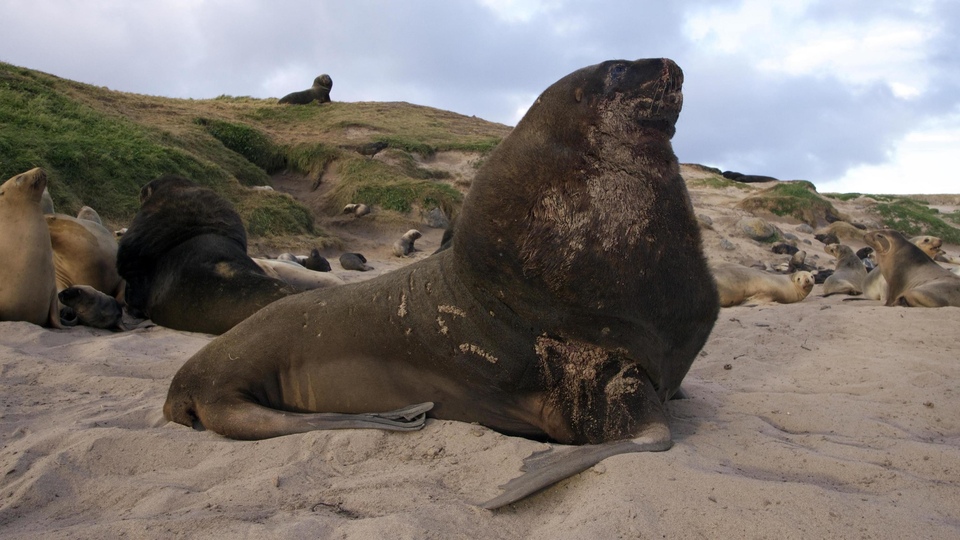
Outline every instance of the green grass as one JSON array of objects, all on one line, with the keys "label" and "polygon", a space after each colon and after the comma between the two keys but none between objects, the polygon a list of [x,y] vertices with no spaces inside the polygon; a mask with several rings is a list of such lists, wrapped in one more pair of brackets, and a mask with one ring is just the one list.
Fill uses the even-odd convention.
[{"label": "green grass", "polygon": [[713,189],[723,189],[731,187],[742,190],[748,191],[754,189],[747,184],[742,182],[737,182],[726,178],[720,175],[713,175],[713,176],[691,180],[689,184],[694,187],[701,187]]},{"label": "green grass", "polygon": [[739,203],[740,207],[749,211],[763,210],[768,211],[780,217],[789,216],[815,227],[821,226],[827,222],[826,216],[837,216],[838,212],[829,201],[817,193],[815,187],[811,182],[800,180],[794,181],[782,182],[770,188],[748,197]]},{"label": "green grass", "polygon": [[[0,62],[0,181],[37,166],[46,168],[50,179],[49,188],[58,211],[72,215],[83,205],[93,206],[107,221],[121,226],[129,222],[138,209],[138,195],[141,185],[163,174],[179,174],[214,189],[234,203],[252,235],[302,234],[314,230],[309,210],[288,197],[247,190],[244,186],[269,184],[270,174],[286,169],[318,180],[332,165],[345,169],[344,186],[331,196],[336,201],[361,195],[364,202],[403,212],[437,205],[451,215],[458,208],[463,196],[441,181],[450,175],[422,167],[412,155],[429,156],[439,151],[454,150],[486,154],[510,131],[510,127],[446,111],[405,103],[333,103],[305,106],[278,105],[275,99],[224,96],[206,100],[185,100],[116,92]],[[375,176],[356,163],[355,153],[345,150],[382,139],[402,156],[397,165],[378,164]]]},{"label": "green grass", "polygon": [[858,193],[827,193],[822,195],[826,196],[825,197],[845,202],[855,199],[863,195],[864,194]]},{"label": "green grass", "polygon": [[[931,235],[940,237],[944,242],[955,244],[960,243],[960,230],[945,222],[938,210],[930,208],[927,203],[907,198],[890,197],[890,202],[883,202],[876,205],[875,210],[885,225],[890,228],[895,229],[909,236],[922,235]],[[955,219],[954,213],[949,216]]]}]

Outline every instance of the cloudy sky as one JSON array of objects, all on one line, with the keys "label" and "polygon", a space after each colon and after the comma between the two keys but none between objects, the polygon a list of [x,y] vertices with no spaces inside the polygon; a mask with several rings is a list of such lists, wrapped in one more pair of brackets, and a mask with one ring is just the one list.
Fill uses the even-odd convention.
[{"label": "cloudy sky", "polygon": [[543,88],[575,69],[613,58],[671,57],[685,70],[684,104],[673,145],[680,160],[748,173],[814,181],[820,191],[887,193],[960,193],[960,180],[952,170],[960,150],[960,0],[628,0],[604,2],[585,0],[155,0],[146,3],[126,0],[1,0],[0,61],[122,91],[183,98],[211,98],[219,95],[275,97],[308,87],[317,75],[328,72],[334,80],[334,101],[407,101],[514,125]]}]

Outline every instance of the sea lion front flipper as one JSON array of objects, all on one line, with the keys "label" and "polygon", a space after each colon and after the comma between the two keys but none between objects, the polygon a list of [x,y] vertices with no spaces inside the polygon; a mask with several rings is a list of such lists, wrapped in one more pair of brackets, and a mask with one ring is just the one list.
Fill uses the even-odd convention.
[{"label": "sea lion front flipper", "polygon": [[557,446],[532,454],[525,459],[521,469],[523,474],[500,486],[503,491],[500,495],[478,505],[486,509],[493,510],[517,501],[587,469],[607,458],[618,454],[653,451],[665,451],[673,445],[668,426],[664,424],[651,424],[639,437],[600,444],[577,446]]},{"label": "sea lion front flipper", "polygon": [[[294,413],[273,409],[248,401],[230,403],[208,404],[198,408],[196,417],[203,427],[230,438],[244,440],[254,440],[319,430],[344,429],[379,429],[397,431],[414,431],[423,428],[426,418],[426,412],[433,408],[433,402],[426,402],[387,412],[377,413]],[[167,418],[185,425],[197,427],[191,412],[182,407],[184,403],[172,404],[165,404],[165,414]]]}]

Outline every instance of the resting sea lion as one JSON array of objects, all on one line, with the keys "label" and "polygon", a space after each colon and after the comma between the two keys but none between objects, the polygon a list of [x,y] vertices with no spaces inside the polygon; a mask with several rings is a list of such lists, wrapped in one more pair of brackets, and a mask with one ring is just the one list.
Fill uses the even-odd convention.
[{"label": "resting sea lion", "polygon": [[211,190],[197,185],[182,176],[166,175],[147,183],[140,191],[141,207],[127,231],[121,238],[117,258],[117,268],[126,285],[125,299],[128,308],[134,315],[147,317],[157,324],[180,330],[220,334],[271,302],[296,291],[279,279],[268,277],[247,254],[246,234],[241,219],[229,202]]},{"label": "resting sea lion", "polygon": [[328,260],[320,254],[317,248],[312,249],[310,255],[301,263],[308,269],[319,272],[330,272],[332,269]]},{"label": "resting sea lion", "polygon": [[[864,280],[863,291],[864,298],[885,301],[887,297],[887,283],[879,266],[874,266],[868,273]],[[939,254],[942,241],[940,238],[932,236],[918,236],[910,239],[910,242],[918,247],[932,259],[936,260],[935,257]],[[869,250],[876,258],[875,251],[870,246],[862,249]]]},{"label": "resting sea lion", "polygon": [[312,87],[306,90],[291,93],[281,98],[278,102],[280,104],[298,104],[296,105],[307,104],[316,101],[320,104],[330,102],[330,92],[332,88],[332,80],[329,75],[324,74],[315,78]]},{"label": "resting sea lion", "polygon": [[844,239],[859,242],[863,241],[863,237],[865,230],[855,225],[845,221],[834,221],[827,226],[817,231],[815,238],[827,244],[838,244]]},{"label": "resting sea lion", "polygon": [[423,236],[421,232],[415,229],[409,229],[393,246],[393,254],[398,257],[408,256],[415,251],[414,242]]},{"label": "resting sea lion", "polygon": [[720,307],[729,307],[739,305],[749,301],[758,301],[784,303],[792,303],[802,301],[811,291],[814,285],[814,276],[808,271],[799,271],[789,275],[776,274],[732,263],[716,263],[711,268],[718,288]]},{"label": "resting sea lion", "polygon": [[904,238],[899,232],[890,229],[870,232],[865,236],[865,240],[876,252],[880,269],[887,284],[885,306],[935,307],[953,306],[960,307],[960,277],[937,264],[920,248]]},{"label": "resting sea lion", "polygon": [[329,272],[320,272],[309,269],[297,262],[275,260],[259,258],[253,258],[254,262],[263,270],[266,275],[281,280],[298,291],[302,291],[345,284],[341,278]]},{"label": "resting sea lion", "polygon": [[937,255],[941,253],[942,239],[935,236],[923,235],[912,237],[909,241],[918,247],[932,259],[936,260]]},{"label": "resting sea lion", "polygon": [[75,285],[62,290],[58,295],[60,302],[73,310],[79,323],[88,326],[105,329],[112,329],[125,330],[122,321],[122,306],[115,298],[87,285]]},{"label": "resting sea lion", "polygon": [[302,265],[301,258],[289,252],[285,252],[277,256],[276,260],[280,261],[289,262]]},{"label": "resting sea lion", "polygon": [[823,250],[837,259],[835,272],[824,281],[824,296],[829,296],[835,294],[860,295],[863,291],[863,283],[867,275],[866,267],[849,246],[842,244],[829,244]]},{"label": "resting sea lion", "polygon": [[352,203],[344,206],[341,214],[352,214],[358,218],[366,215],[370,213],[368,205],[360,203]]},{"label": "resting sea lion", "polygon": [[61,328],[52,247],[41,205],[42,195],[47,185],[47,176],[43,169],[36,168],[14,176],[0,186],[0,281],[0,321],[25,321],[44,326]]},{"label": "resting sea lion", "polygon": [[88,285],[112,297],[118,297],[123,289],[123,282],[117,270],[117,259],[118,245],[114,234],[101,225],[91,220],[75,218],[64,214],[47,214],[45,220],[49,231],[56,271],[57,291],[76,285]]},{"label": "resting sea lion", "polygon": [[479,423],[509,434],[583,445],[528,457],[523,475],[507,484],[503,495],[483,504],[490,509],[510,503],[618,453],[668,449],[672,443],[663,403],[674,394],[709,334],[718,314],[717,292],[703,256],[699,229],[670,141],[680,109],[682,72],[671,60],[609,61],[576,71],[549,87],[482,165],[462,206],[452,247],[416,263],[363,282],[306,293],[276,302],[196,353],[174,377],[164,408],[165,417],[188,426],[198,421],[208,429],[235,438],[264,438],[337,425],[313,412],[368,413],[420,402],[435,403],[431,417]]},{"label": "resting sea lion", "polygon": [[367,271],[371,270],[374,268],[366,264],[367,260],[361,253],[345,253],[340,256],[339,261],[341,266],[344,270]]}]

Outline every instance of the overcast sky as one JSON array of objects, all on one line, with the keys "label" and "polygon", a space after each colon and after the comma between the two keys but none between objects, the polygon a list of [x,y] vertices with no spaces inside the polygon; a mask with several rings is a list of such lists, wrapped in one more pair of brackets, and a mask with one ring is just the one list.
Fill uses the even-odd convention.
[{"label": "overcast sky", "polygon": [[685,70],[684,102],[673,146],[681,162],[699,163],[739,172],[813,181],[820,191],[887,193],[960,193],[960,180],[952,171],[960,151],[960,0],[631,0],[600,2],[585,0],[336,0],[151,0],[0,0],[0,61],[122,91],[181,98],[210,98],[218,95],[276,97],[309,87],[316,75],[328,72],[334,81],[332,99],[339,101],[406,101],[514,125],[541,91],[572,70],[609,59],[672,58]]}]

